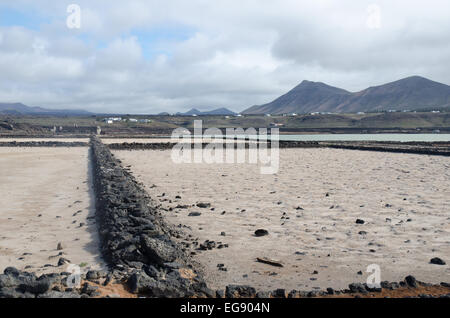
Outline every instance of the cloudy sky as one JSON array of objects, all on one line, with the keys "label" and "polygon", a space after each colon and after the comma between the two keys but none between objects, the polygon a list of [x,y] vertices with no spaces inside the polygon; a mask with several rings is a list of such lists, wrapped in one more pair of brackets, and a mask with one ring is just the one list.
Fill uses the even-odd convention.
[{"label": "cloudy sky", "polygon": [[[353,91],[414,75],[420,75],[450,85],[450,2],[446,0],[417,1],[413,0],[357,0],[212,0],[130,0],[126,1],[88,0],[0,0],[0,102],[22,102],[29,105],[51,108],[76,108],[99,112],[146,113],[185,111],[193,107],[205,110],[225,106],[237,112],[255,104],[266,103],[305,80],[319,81]],[[80,28],[70,28],[77,20],[67,9],[70,4],[77,4],[81,10]]]}]

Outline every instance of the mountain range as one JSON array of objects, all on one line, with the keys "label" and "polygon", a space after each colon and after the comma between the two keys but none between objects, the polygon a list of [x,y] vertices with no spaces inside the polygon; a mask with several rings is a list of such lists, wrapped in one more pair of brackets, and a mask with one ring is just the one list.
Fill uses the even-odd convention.
[{"label": "mountain range", "polygon": [[354,93],[319,82],[304,81],[287,93],[267,104],[253,106],[243,111],[242,114],[277,114],[300,113],[323,112],[346,113],[397,110],[419,110],[443,108],[450,107],[450,86],[440,83],[418,76],[413,76],[379,86],[370,87],[359,92]]},{"label": "mountain range", "polygon": [[91,115],[92,113],[82,110],[77,110],[67,109],[63,110],[51,109],[47,109],[40,107],[32,107],[25,105],[21,103],[0,103],[0,114],[5,115],[57,115],[64,116],[62,115],[72,116]]},{"label": "mountain range", "polygon": [[[253,106],[245,110],[240,114],[280,114],[321,112],[342,113],[370,112],[394,110],[400,111],[405,110],[429,110],[445,108],[450,108],[450,86],[418,76],[413,76],[382,85],[370,87],[359,92],[351,92],[319,82],[314,82],[305,80],[288,92],[267,104]],[[70,109],[62,110],[28,106],[21,103],[0,103],[0,115],[43,115],[66,116],[88,116],[94,114],[87,111]],[[238,115],[227,108],[220,108],[209,111],[200,111],[194,108],[184,113],[175,113],[180,116],[205,115]]]},{"label": "mountain range", "polygon": [[204,115],[228,115],[232,116],[238,114],[226,108],[220,108],[209,111],[199,111],[198,109],[194,108],[192,108],[192,109],[184,113],[179,113],[181,112],[176,113],[176,115],[185,116],[190,116],[195,115],[199,116]]}]

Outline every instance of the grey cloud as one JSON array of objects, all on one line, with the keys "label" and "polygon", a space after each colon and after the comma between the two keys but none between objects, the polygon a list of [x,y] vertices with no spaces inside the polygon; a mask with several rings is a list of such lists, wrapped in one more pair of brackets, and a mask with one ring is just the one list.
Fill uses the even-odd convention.
[{"label": "grey cloud", "polygon": [[[446,1],[354,1],[347,0],[297,1],[216,1],[196,0],[148,1],[130,0],[126,4],[102,0],[96,1],[76,0],[82,9],[82,30],[70,30],[65,27],[65,2],[19,0],[11,4],[20,10],[31,9],[50,20],[38,30],[30,30],[23,27],[0,27],[0,101],[19,101],[33,105],[52,107],[82,108],[94,111],[154,113],[164,111],[181,111],[193,107],[229,107],[235,110],[270,101],[305,79],[324,82],[353,91],[416,74],[449,84],[450,45],[448,38],[450,23],[446,13],[450,8]],[[166,39],[153,44],[161,53],[149,58],[145,56],[143,40],[133,35],[133,29],[143,32],[170,25],[190,29],[189,38],[180,40]],[[382,8],[382,27],[374,31],[366,27],[367,5],[377,3]]]}]

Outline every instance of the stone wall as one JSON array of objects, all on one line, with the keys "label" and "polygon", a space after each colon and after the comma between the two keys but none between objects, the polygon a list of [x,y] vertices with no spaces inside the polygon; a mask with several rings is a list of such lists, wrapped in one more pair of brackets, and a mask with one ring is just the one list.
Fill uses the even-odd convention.
[{"label": "stone wall", "polygon": [[166,297],[205,296],[212,293],[206,286],[201,276],[195,269],[189,256],[176,242],[171,239],[174,229],[167,225],[152,204],[145,191],[132,175],[122,168],[120,162],[112,155],[110,151],[96,136],[91,139],[92,149],[93,175],[96,198],[96,214],[101,242],[103,256],[110,265],[112,270],[121,271],[127,279],[131,291],[156,297]]}]

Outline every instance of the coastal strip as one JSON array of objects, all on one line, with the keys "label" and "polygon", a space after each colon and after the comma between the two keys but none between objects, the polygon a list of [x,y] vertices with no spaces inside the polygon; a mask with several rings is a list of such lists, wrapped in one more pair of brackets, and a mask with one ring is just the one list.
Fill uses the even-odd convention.
[{"label": "coastal strip", "polygon": [[[329,148],[355,150],[387,152],[417,154],[447,156],[450,156],[450,142],[435,142],[431,143],[419,142],[410,142],[406,143],[396,142],[358,141],[338,142],[326,141],[279,141],[277,146],[281,149],[292,148]],[[108,144],[108,148],[112,150],[169,150],[173,148],[175,144],[170,142],[164,143],[152,143],[126,142],[124,143],[116,143]],[[258,143],[234,143],[234,149],[238,149],[243,148],[248,149],[251,145],[255,148]],[[209,143],[204,142],[196,146],[204,148],[214,145],[215,142]],[[181,146],[188,148],[195,144],[182,143]],[[217,143],[217,147],[221,145],[225,148],[224,144]],[[267,142],[269,148],[270,142]]]}]

